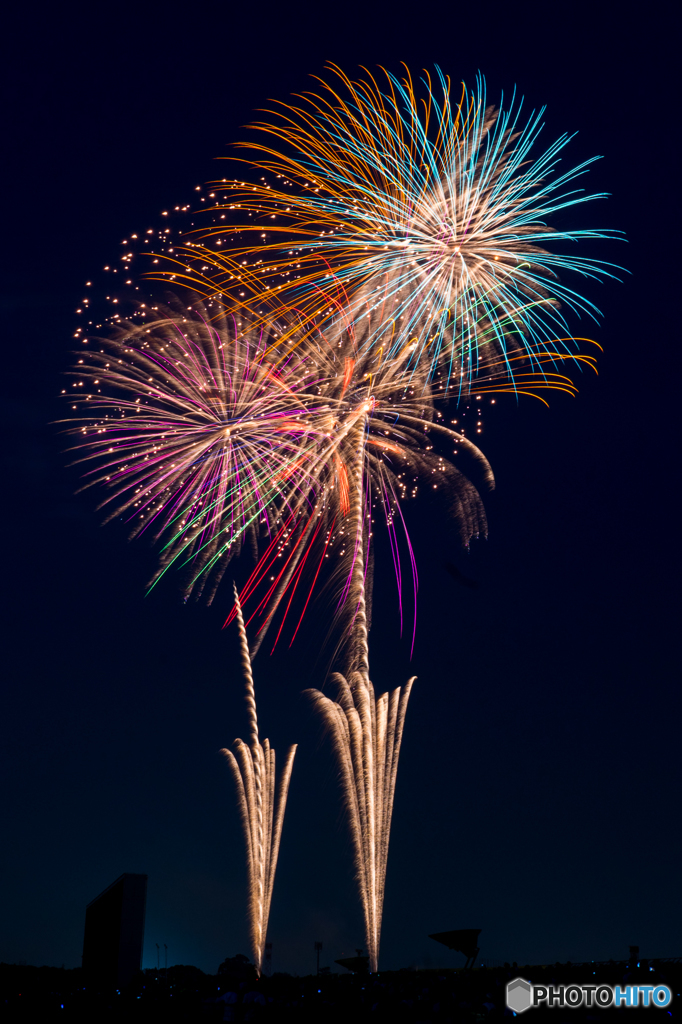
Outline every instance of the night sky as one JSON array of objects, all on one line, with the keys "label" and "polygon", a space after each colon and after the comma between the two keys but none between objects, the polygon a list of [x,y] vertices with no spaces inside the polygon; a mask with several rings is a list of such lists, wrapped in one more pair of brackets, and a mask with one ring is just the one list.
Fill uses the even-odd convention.
[{"label": "night sky", "polygon": [[[578,398],[557,397],[548,409],[529,398],[486,406],[481,446],[493,464],[498,489],[485,497],[491,536],[464,552],[441,506],[424,501],[409,507],[408,518],[420,572],[418,631],[413,660],[399,627],[390,556],[380,539],[370,666],[378,690],[417,676],[403,741],[389,860],[381,960],[385,969],[462,963],[427,934],[458,927],[481,927],[482,959],[530,962],[624,957],[633,943],[647,956],[680,955],[680,750],[677,426],[679,265],[676,256],[678,111],[674,110],[672,4],[460,4],[228,5],[200,2],[189,5],[23,5],[5,22],[2,317],[3,639],[0,961],[79,966],[86,904],[123,871],[149,874],[144,966],[156,965],[155,943],[167,943],[169,961],[214,971],[224,957],[248,951],[243,847],[231,779],[218,750],[247,731],[234,632],[220,630],[231,598],[227,587],[212,608],[182,603],[172,577],[145,599],[155,555],[143,541],[128,542],[123,525],[100,527],[95,494],[80,494],[56,421],[84,282],[99,276],[130,232],[160,226],[160,210],[190,201],[264,100],[302,90],[330,59],[352,75],[359,64],[418,69],[436,62],[457,81],[484,72],[492,99],[516,84],[531,107],[548,104],[545,140],[579,129],[565,159],[572,164],[603,153],[587,184],[613,197],[576,213],[576,224],[622,229],[628,243],[587,242],[582,252],[625,265],[624,282],[584,288],[606,315],[602,326],[571,322],[604,345],[598,377],[583,376]],[[314,942],[323,941],[322,965],[364,946],[362,922],[330,748],[300,691],[324,681],[323,616],[314,611],[292,648],[258,654],[255,673],[262,727],[277,749],[299,742],[270,921],[274,969],[307,974],[315,966]],[[460,586],[443,568],[448,560],[480,587]]]}]

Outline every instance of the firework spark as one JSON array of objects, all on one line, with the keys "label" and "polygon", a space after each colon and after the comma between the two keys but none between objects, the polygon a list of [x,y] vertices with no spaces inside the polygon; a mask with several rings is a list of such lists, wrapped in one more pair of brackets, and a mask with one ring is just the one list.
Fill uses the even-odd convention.
[{"label": "firework spark", "polygon": [[226,748],[221,751],[225,756],[235,781],[239,810],[246,844],[248,885],[248,921],[253,962],[259,975],[262,968],[267,929],[282,829],[291,774],[297,745],[293,745],[288,749],[278,785],[275,770],[275,752],[266,738],[260,743],[251,660],[239,600],[235,588],[235,604],[239,635],[242,664],[246,686],[246,699],[250,728],[250,738],[248,744],[237,738],[233,744],[235,753]]},{"label": "firework spark", "polygon": [[[294,306],[328,332],[364,317],[367,305],[381,314],[370,342],[394,353],[410,338],[417,342],[409,363],[426,362],[431,370],[445,368],[450,388],[456,390],[502,358],[512,379],[518,354],[525,353],[536,372],[543,358],[573,355],[578,349],[561,308],[596,319],[599,311],[587,298],[558,280],[565,271],[587,279],[613,276],[611,264],[561,251],[561,243],[615,237],[613,230],[552,227],[566,209],[604,196],[585,192],[575,184],[597,157],[564,171],[559,169],[561,154],[571,137],[566,134],[536,153],[544,109],[525,114],[515,94],[496,109],[489,105],[482,76],[471,91],[464,85],[458,102],[451,97],[450,81],[436,68],[437,85],[427,77],[416,85],[407,69],[403,80],[386,71],[383,85],[372,75],[355,82],[333,65],[337,86],[323,82],[321,94],[306,93],[300,106],[281,104],[273,120],[254,125],[273,140],[249,145],[249,164],[264,173],[257,182],[213,181],[215,227],[195,228],[190,245],[176,248],[162,277],[178,275],[207,295],[232,288],[238,271],[249,270],[254,283],[238,286]],[[260,234],[256,244],[232,246],[227,258],[213,242],[240,216],[239,232]]]}]

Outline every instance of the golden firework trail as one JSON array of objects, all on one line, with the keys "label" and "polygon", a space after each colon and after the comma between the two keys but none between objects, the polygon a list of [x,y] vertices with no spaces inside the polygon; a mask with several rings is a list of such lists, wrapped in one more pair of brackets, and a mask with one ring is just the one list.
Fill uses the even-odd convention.
[{"label": "golden firework trail", "polygon": [[363,495],[363,476],[365,433],[362,429],[357,432],[350,514],[355,525],[355,556],[352,569],[349,599],[346,606],[355,612],[347,644],[346,675],[335,673],[333,677],[338,687],[337,701],[333,701],[318,690],[308,690],[309,695],[328,728],[335,752],[353,844],[356,873],[364,915],[365,939],[371,972],[377,971],[384,897],[388,850],[399,755],[407,706],[415,676],[404,686],[376,697],[369,675],[368,636],[365,594],[365,557],[368,541]]},{"label": "golden firework trail", "polygon": [[335,702],[316,689],[308,691],[332,738],[352,837],[357,878],[364,915],[365,938],[371,972],[377,971],[384,897],[388,849],[399,755],[407,706],[414,677],[404,686],[382,694],[377,699],[367,671],[355,671],[347,678],[337,673],[338,696]]},{"label": "golden firework trail", "polygon": [[267,929],[284,816],[292,768],[297,745],[293,745],[288,749],[277,786],[275,768],[275,753],[267,738],[260,743],[251,659],[239,600],[235,587],[236,617],[238,623],[241,657],[246,687],[246,699],[250,728],[249,743],[237,738],[233,743],[234,751],[222,749],[235,780],[239,810],[246,844],[248,885],[248,919],[252,958],[259,976],[262,968]]}]

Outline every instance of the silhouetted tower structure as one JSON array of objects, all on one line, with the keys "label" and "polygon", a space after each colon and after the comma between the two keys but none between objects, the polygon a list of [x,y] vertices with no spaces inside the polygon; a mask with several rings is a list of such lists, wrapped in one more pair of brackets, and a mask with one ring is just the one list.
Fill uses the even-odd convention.
[{"label": "silhouetted tower structure", "polygon": [[119,877],[87,906],[86,913],[82,964],[87,984],[102,990],[123,989],[141,969],[146,905],[147,875],[127,873]]},{"label": "silhouetted tower structure", "polygon": [[316,974],[320,974],[320,951],[322,950],[323,946],[322,942],[317,939],[314,943],[314,948],[316,952]]},{"label": "silhouetted tower structure", "polygon": [[356,957],[338,959],[334,962],[355,974],[367,974],[369,971],[369,957],[362,954],[364,949],[356,948]]},{"label": "silhouetted tower structure", "polygon": [[478,937],[482,929],[460,929],[451,931],[429,935],[429,937],[455,951],[462,953],[467,958],[465,968],[473,968],[479,952]]}]

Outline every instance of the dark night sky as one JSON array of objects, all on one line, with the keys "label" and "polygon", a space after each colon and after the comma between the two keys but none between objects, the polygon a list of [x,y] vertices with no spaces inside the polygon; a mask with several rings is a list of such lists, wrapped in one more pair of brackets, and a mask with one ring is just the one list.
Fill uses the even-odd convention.
[{"label": "dark night sky", "polygon": [[[491,537],[464,553],[439,509],[425,504],[409,510],[421,581],[418,638],[411,666],[407,642],[400,643],[389,562],[379,574],[371,646],[372,678],[382,689],[418,675],[406,726],[392,834],[381,960],[384,968],[459,962],[427,938],[428,932],[481,926],[484,955],[522,962],[623,956],[637,942],[645,955],[680,955],[680,805],[677,512],[678,261],[672,255],[677,209],[671,5],[555,4],[416,4],[413,12],[390,3],[235,5],[200,2],[189,5],[21,5],[5,24],[4,171],[2,308],[3,570],[2,825],[0,961],[79,965],[85,904],[123,871],[149,873],[145,967],[155,963],[155,942],[169,944],[169,963],[192,963],[213,972],[223,957],[247,950],[242,843],[230,779],[217,750],[246,731],[234,636],[220,629],[229,596],[212,609],[181,604],[171,582],[148,599],[142,595],[154,554],[115,527],[100,528],[93,495],[78,495],[54,421],[83,284],[114,258],[128,232],[158,225],[160,210],[189,200],[263,100],[302,89],[328,58],[352,72],[357,64],[420,67],[437,62],[456,80],[484,71],[493,97],[516,83],[532,105],[548,104],[547,138],[578,128],[568,160],[603,154],[588,183],[614,197],[584,212],[585,221],[626,231],[628,245],[589,243],[584,252],[625,264],[631,275],[587,292],[606,313],[602,327],[586,329],[605,347],[598,379],[586,379],[577,400],[502,402],[486,417],[482,445],[497,475],[497,491],[487,498]],[[323,964],[364,944],[350,856],[329,749],[300,692],[323,678],[317,643],[320,627],[314,616],[294,647],[255,661],[262,724],[277,748],[299,741],[271,920],[275,969],[307,973],[314,965],[313,940],[324,941]],[[477,591],[458,586],[443,569],[446,559],[481,584]]]}]

